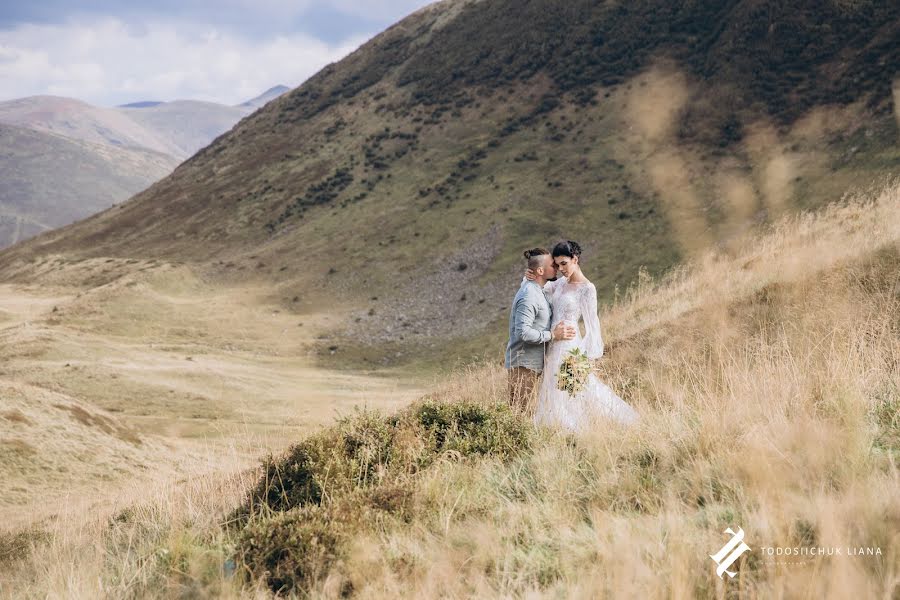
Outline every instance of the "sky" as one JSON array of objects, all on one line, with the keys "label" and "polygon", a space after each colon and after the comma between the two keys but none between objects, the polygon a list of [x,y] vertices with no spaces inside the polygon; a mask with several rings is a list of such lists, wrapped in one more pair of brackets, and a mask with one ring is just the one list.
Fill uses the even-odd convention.
[{"label": "sky", "polygon": [[297,86],[326,65],[344,57],[379,32],[433,0],[147,0],[138,3],[110,0],[0,0],[0,101],[40,94],[72,97],[100,106],[113,106],[132,102],[189,99],[236,104],[254,97],[275,85]]}]

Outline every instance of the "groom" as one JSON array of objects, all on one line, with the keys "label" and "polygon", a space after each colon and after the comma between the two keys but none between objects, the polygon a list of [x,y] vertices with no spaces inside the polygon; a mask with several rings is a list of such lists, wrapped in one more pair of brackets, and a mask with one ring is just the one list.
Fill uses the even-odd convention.
[{"label": "groom", "polygon": [[543,369],[545,344],[552,340],[566,340],[575,338],[574,328],[562,322],[551,333],[550,328],[552,314],[550,305],[543,291],[544,284],[556,277],[555,265],[549,251],[543,248],[535,248],[524,252],[528,265],[535,275],[534,281],[524,280],[514,299],[509,318],[509,337],[505,357],[505,365],[508,372],[508,390],[511,407],[519,412],[529,412],[538,379]]}]

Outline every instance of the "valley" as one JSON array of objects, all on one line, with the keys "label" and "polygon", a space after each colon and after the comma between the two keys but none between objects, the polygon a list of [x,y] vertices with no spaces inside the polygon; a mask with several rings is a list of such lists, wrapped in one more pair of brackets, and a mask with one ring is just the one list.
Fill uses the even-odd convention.
[{"label": "valley", "polygon": [[[266,451],[281,447],[302,433],[312,431],[359,404],[388,409],[400,406],[421,392],[421,383],[389,373],[336,373],[316,368],[308,353],[314,339],[333,324],[333,317],[322,313],[289,314],[259,301],[260,290],[250,287],[216,289],[205,285],[182,266],[135,264],[132,273],[112,284],[85,291],[62,285],[26,286],[0,285],[0,385],[3,404],[0,416],[0,472],[5,483],[0,495],[5,528],[49,516],[67,499],[106,497],[116,488],[146,484],[147,479],[168,478],[228,464],[250,464]],[[96,261],[81,268],[99,270],[108,263]]]}]

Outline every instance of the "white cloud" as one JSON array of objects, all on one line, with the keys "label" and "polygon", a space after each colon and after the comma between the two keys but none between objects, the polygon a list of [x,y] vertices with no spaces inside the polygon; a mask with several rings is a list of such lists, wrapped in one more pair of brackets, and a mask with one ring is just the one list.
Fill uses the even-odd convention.
[{"label": "white cloud", "polygon": [[[170,100],[188,98],[234,104],[253,97],[275,84],[298,85],[328,63],[338,60],[363,43],[367,36],[352,39],[338,45],[330,45],[305,34],[276,35],[265,39],[250,38],[226,29],[199,25],[152,22],[133,27],[116,18],[102,18],[90,23],[79,22],[60,25],[42,25],[28,24],[0,33],[0,100],[38,94],[69,96],[100,105],[111,105],[140,100]],[[276,12],[289,3],[281,0],[255,0]],[[234,0],[247,3],[251,0]]]}]

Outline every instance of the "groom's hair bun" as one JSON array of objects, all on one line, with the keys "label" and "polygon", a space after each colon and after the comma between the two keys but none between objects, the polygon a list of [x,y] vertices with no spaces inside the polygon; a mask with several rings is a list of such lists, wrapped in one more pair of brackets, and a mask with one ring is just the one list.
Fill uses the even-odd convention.
[{"label": "groom's hair bun", "polygon": [[524,251],[524,257],[529,260],[536,256],[540,256],[549,255],[550,251],[546,249],[541,247],[537,247],[529,250]]},{"label": "groom's hair bun", "polygon": [[571,258],[580,256],[582,252],[581,246],[575,241],[568,240],[557,243],[553,249],[552,254],[553,257],[566,256]]},{"label": "groom's hair bun", "polygon": [[533,270],[544,266],[545,259],[541,257],[550,255],[549,250],[541,247],[526,250],[523,254],[528,262],[528,268]]}]

